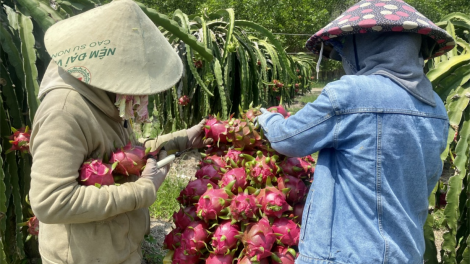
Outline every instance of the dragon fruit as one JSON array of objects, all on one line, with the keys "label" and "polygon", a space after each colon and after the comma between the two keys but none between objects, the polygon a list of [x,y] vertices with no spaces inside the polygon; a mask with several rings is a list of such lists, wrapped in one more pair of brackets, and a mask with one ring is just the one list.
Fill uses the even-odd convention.
[{"label": "dragon fruit", "polygon": [[300,229],[298,225],[294,222],[293,221],[286,218],[278,218],[280,219],[275,219],[272,225],[273,232],[277,234],[283,235],[279,237],[280,242],[284,245],[291,246],[297,245],[299,243]]},{"label": "dragon fruit", "polygon": [[231,190],[233,193],[237,194],[239,188],[243,190],[244,190],[247,185],[247,176],[244,168],[237,168],[229,171],[224,174],[221,181],[220,182],[220,187],[224,187],[228,185],[233,181],[236,181]]},{"label": "dragon fruit", "polygon": [[185,106],[189,104],[190,102],[190,98],[186,95],[183,96],[178,99],[178,104],[182,106]]},{"label": "dragon fruit", "polygon": [[24,153],[28,153],[29,151],[29,143],[30,141],[31,131],[28,126],[22,128],[17,130],[13,128],[12,129],[13,133],[9,138],[9,143],[11,144],[11,148],[5,153],[9,153],[16,150],[20,151]]},{"label": "dragon fruit", "polygon": [[227,254],[236,247],[238,239],[236,237],[239,233],[240,229],[238,225],[232,225],[231,221],[222,221],[216,229],[214,234],[212,238],[212,245],[214,249],[214,254]]},{"label": "dragon fruit", "polygon": [[296,253],[294,249],[281,246],[278,246],[273,249],[273,253],[271,257],[274,263],[290,264],[294,264],[295,262],[295,258],[297,257],[298,253]]},{"label": "dragon fruit", "polygon": [[173,250],[178,248],[181,244],[181,238],[183,229],[182,229],[178,227],[177,228],[173,230],[168,234],[165,237],[163,244],[164,249],[168,249]]},{"label": "dragon fruit", "polygon": [[223,189],[213,189],[208,186],[207,190],[199,199],[197,206],[197,211],[198,217],[206,221],[215,219],[222,214],[222,210],[229,205],[229,195],[231,194],[230,190],[235,182],[233,181]]},{"label": "dragon fruit", "polygon": [[218,181],[222,178],[218,171],[211,165],[207,165],[202,167],[196,172],[196,173],[195,177],[198,179],[207,179],[213,182],[214,183],[218,183]]},{"label": "dragon fruit", "polygon": [[228,122],[227,137],[227,141],[233,144],[234,148],[239,151],[246,150],[252,150],[256,148],[264,148],[264,142],[259,134],[249,122],[244,121],[237,119],[232,119]]},{"label": "dragon fruit", "polygon": [[209,235],[208,230],[207,232],[208,227],[206,223],[202,221],[197,221],[190,223],[184,231],[181,236],[181,245],[184,250],[189,254],[195,254],[205,247],[206,244],[209,240]]},{"label": "dragon fruit", "polygon": [[258,209],[255,197],[252,195],[247,194],[243,193],[236,196],[232,199],[230,206],[230,214],[233,220],[238,221],[256,218]]},{"label": "dragon fruit", "polygon": [[214,117],[209,117],[209,118],[206,123],[204,128],[205,132],[205,137],[207,138],[211,138],[214,140],[214,144],[219,142],[223,143],[227,143],[227,130],[226,123],[219,121],[218,118]]},{"label": "dragon fruit", "polygon": [[280,191],[275,187],[267,187],[264,189],[262,189],[256,198],[266,216],[273,216],[278,218],[282,217],[282,214],[287,211],[292,209],[286,201],[286,197],[284,193]]},{"label": "dragon fruit", "polygon": [[176,249],[173,256],[172,264],[196,264],[200,262],[200,257],[202,256],[198,253],[194,254],[189,254],[184,252],[186,251],[181,247],[180,247]]},{"label": "dragon fruit", "polygon": [[311,173],[311,168],[312,168],[311,164],[300,158],[291,157],[286,159],[282,162],[281,162],[280,166],[284,173],[293,176],[297,177],[306,176],[310,173]]},{"label": "dragon fruit", "polygon": [[276,156],[270,157],[265,156],[262,151],[258,151],[256,159],[245,154],[240,155],[244,158],[250,159],[252,161],[247,162],[246,165],[249,169],[250,176],[254,183],[263,184],[267,182],[268,178],[272,179],[275,178],[277,172],[278,172],[279,168],[276,164]]},{"label": "dragon fruit", "polygon": [[[250,258],[249,258],[245,256],[245,257],[241,259],[238,263],[239,264],[268,264],[270,263],[267,258],[262,259],[259,261],[251,261]],[[258,259],[258,257],[253,257],[256,259]]]},{"label": "dragon fruit", "polygon": [[214,156],[206,156],[202,161],[200,165],[202,167],[210,165],[212,165],[215,170],[224,172],[225,168],[227,167],[227,163],[224,160],[224,159],[218,156],[212,155]]},{"label": "dragon fruit", "polygon": [[146,165],[146,161],[145,157],[147,153],[144,147],[131,145],[130,141],[126,146],[113,153],[109,162],[116,165],[114,172],[118,174],[127,175],[133,175],[140,176],[141,174],[142,168]]},{"label": "dragon fruit", "polygon": [[218,143],[220,144],[209,145],[205,152],[204,156],[209,156],[213,155],[218,156],[224,156],[227,151],[229,151],[230,147],[229,145],[222,143]]},{"label": "dragon fruit", "polygon": [[291,113],[286,111],[284,107],[280,105],[279,106],[275,106],[268,109],[268,111],[274,113],[278,113],[284,116],[284,117],[286,120],[289,116],[290,118]]},{"label": "dragon fruit", "polygon": [[196,180],[189,182],[185,189],[181,191],[179,196],[177,199],[181,204],[186,205],[191,205],[198,202],[201,195],[203,195],[207,190],[209,184],[213,187],[211,188],[217,188],[217,185],[207,179],[196,179]]},{"label": "dragon fruit", "polygon": [[293,221],[297,223],[301,223],[302,222],[302,218],[303,212],[305,205],[304,203],[299,203],[301,204],[297,204],[294,206],[292,214],[289,215],[289,216]]},{"label": "dragon fruit", "polygon": [[35,215],[34,217],[29,218],[28,222],[27,220],[28,231],[31,235],[38,236],[39,234],[39,220],[38,220]]},{"label": "dragon fruit", "polygon": [[210,254],[205,263],[208,264],[232,264],[234,257],[231,255],[223,255]]},{"label": "dragon fruit", "polygon": [[287,196],[286,200],[290,203],[295,204],[304,200],[308,190],[304,182],[301,180],[295,177],[288,175],[283,176],[277,179],[278,185],[278,189],[282,191],[283,190],[288,188],[289,190],[286,195]]},{"label": "dragon fruit", "polygon": [[260,110],[260,107],[253,108],[251,104],[250,105],[250,109],[246,111],[242,111],[244,110],[240,108],[240,111],[242,119],[245,119],[251,121],[249,122],[253,122],[256,117],[262,114]]},{"label": "dragon fruit", "polygon": [[173,219],[175,224],[177,228],[179,228],[183,229],[191,223],[191,222],[199,220],[197,216],[197,210],[195,206],[190,206],[185,208],[181,208],[178,212],[173,214]]},{"label": "dragon fruit", "polygon": [[246,256],[251,258],[256,257],[256,261],[269,257],[271,254],[271,249],[276,241],[276,236],[273,232],[268,220],[266,218],[262,218],[259,222],[255,223],[250,223],[247,227],[242,237],[242,241],[245,247],[244,250]]},{"label": "dragon fruit", "polygon": [[95,186],[100,187],[104,185],[114,185],[114,179],[112,173],[112,166],[109,164],[105,164],[100,160],[94,159],[90,159],[83,163],[80,169],[79,180],[81,184],[88,186]]},{"label": "dragon fruit", "polygon": [[245,160],[239,155],[243,152],[232,149],[229,149],[225,156],[226,163],[232,165],[232,166],[236,165],[236,166],[240,165],[243,160]]}]

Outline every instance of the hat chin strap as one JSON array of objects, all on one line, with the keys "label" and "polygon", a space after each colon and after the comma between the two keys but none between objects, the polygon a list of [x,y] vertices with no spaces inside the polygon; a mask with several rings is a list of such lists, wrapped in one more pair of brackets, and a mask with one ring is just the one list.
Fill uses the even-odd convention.
[{"label": "hat chin strap", "polygon": [[324,47],[324,43],[322,40],[321,44],[321,48],[319,56],[319,61],[318,61],[316,66],[317,80],[318,81],[320,69],[320,65],[322,61]]}]

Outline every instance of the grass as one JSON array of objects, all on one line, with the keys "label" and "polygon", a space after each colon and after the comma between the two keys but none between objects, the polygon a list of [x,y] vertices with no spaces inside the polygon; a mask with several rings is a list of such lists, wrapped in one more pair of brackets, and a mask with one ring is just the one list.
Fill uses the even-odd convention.
[{"label": "grass", "polygon": [[440,230],[445,228],[444,223],[445,220],[444,209],[435,209],[432,215],[433,215],[434,219],[433,228],[435,230]]},{"label": "grass", "polygon": [[168,175],[159,189],[157,193],[157,198],[154,204],[149,208],[151,216],[158,219],[168,219],[172,216],[174,212],[178,211],[180,207],[176,199],[179,195],[182,190],[187,186],[188,180],[183,178],[178,177],[173,173]]},{"label": "grass", "polygon": [[319,94],[317,93],[311,93],[300,97],[295,101],[298,102],[287,109],[292,114],[298,113],[297,112],[300,110],[308,103],[315,101],[318,98]]}]

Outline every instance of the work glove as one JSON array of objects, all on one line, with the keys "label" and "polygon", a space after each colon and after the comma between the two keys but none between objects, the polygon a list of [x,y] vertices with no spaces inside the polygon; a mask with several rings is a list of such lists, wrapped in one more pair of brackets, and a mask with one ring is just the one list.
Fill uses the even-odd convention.
[{"label": "work glove", "polygon": [[[157,159],[153,156],[149,156],[145,167],[141,175],[142,178],[146,178],[151,180],[155,186],[155,190],[158,191],[159,188],[166,177],[168,173],[170,168],[170,164],[160,168],[157,168]],[[158,160],[160,160],[164,159],[167,155],[166,151],[165,150],[161,150],[158,155]]]},{"label": "work glove", "polygon": [[207,120],[203,119],[200,123],[192,127],[187,130],[188,139],[187,148],[202,148],[213,143],[213,139],[203,139],[205,135],[204,130],[204,126]]}]

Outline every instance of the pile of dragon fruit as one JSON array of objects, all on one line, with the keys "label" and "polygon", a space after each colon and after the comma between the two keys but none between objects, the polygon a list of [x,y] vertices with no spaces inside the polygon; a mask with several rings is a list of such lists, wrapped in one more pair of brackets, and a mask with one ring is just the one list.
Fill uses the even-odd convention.
[{"label": "pile of dragon fruit", "polygon": [[[297,255],[302,213],[309,186],[313,180],[314,160],[311,156],[300,158],[287,158],[272,149],[260,130],[253,123],[255,117],[261,114],[259,109],[251,109],[242,114],[242,119],[220,120],[216,117],[210,117],[205,126],[205,138],[212,138],[214,143],[206,149],[195,177],[180,194],[178,198],[181,209],[173,215],[175,227],[165,238],[164,247],[170,250],[163,263],[184,264],[200,263],[217,264],[280,263],[293,264]],[[290,114],[280,106],[268,110],[282,114],[286,119]]]}]

